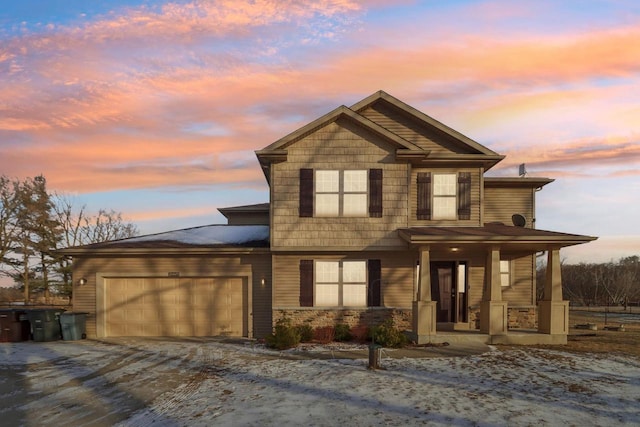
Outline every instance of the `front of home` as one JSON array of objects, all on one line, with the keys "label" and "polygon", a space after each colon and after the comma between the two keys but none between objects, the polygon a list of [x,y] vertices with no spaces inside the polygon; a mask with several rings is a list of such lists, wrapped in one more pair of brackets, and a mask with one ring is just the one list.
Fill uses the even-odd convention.
[{"label": "front of home", "polygon": [[[515,330],[536,330],[538,342],[565,343],[568,330],[568,302],[563,299],[560,272],[560,248],[594,240],[590,237],[535,229],[535,195],[551,179],[522,177],[502,178],[484,176],[503,157],[384,92],[378,92],[350,107],[342,106],[255,153],[270,187],[269,203],[220,209],[229,224],[208,226],[68,249],[64,253],[74,257],[74,310],[91,312],[87,327],[89,336],[198,336],[225,335],[260,337],[269,334],[274,323],[284,317],[316,327],[333,326],[339,323],[362,329],[391,317],[418,342],[431,341],[446,331],[478,331],[490,342],[508,342]],[[546,254],[548,265],[542,300],[536,301],[536,257]]]}]

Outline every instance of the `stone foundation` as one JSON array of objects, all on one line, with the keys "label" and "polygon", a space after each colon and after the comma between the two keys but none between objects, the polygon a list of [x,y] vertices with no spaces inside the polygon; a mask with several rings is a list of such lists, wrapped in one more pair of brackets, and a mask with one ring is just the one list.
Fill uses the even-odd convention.
[{"label": "stone foundation", "polygon": [[[508,329],[537,329],[538,327],[537,310],[535,306],[515,306],[513,307],[508,307]],[[469,312],[469,317],[470,327],[473,329],[479,329],[480,309],[479,307],[470,307]]]},{"label": "stone foundation", "polygon": [[392,308],[377,308],[358,309],[321,309],[307,308],[273,309],[273,325],[282,318],[286,318],[291,319],[293,325],[302,325],[309,324],[313,329],[324,327],[333,327],[338,324],[346,324],[351,328],[376,326],[382,323],[387,319],[392,318],[396,327],[402,330],[411,330],[412,326],[412,310],[408,308],[406,309]]}]

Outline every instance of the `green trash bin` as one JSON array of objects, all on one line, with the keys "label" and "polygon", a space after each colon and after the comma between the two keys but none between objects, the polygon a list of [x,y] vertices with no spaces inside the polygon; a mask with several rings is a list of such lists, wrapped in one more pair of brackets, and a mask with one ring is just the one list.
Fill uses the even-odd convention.
[{"label": "green trash bin", "polygon": [[63,340],[78,340],[86,338],[86,315],[89,313],[75,312],[65,312],[60,314],[60,322]]},{"label": "green trash bin", "polygon": [[55,341],[61,339],[61,331],[59,319],[60,314],[65,311],[61,309],[32,309],[27,311],[27,317],[31,325],[31,329],[34,341],[42,342],[49,341]]},{"label": "green trash bin", "polygon": [[24,310],[8,309],[0,309],[0,342],[13,342],[28,341],[30,337],[30,327],[29,322],[26,318],[26,314]]}]

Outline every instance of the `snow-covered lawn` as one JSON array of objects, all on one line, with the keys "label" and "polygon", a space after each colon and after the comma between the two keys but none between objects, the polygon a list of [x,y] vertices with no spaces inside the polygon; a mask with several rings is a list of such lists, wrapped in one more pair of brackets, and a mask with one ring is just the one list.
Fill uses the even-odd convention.
[{"label": "snow-covered lawn", "polygon": [[492,348],[482,355],[415,359],[390,359],[383,354],[383,370],[369,371],[365,359],[352,360],[339,358],[326,360],[295,357],[295,352],[275,353],[258,346],[225,344],[210,340],[144,340],[122,339],[107,343],[92,341],[0,344],[0,415],[8,425],[110,425],[136,426],[213,425],[263,426],[300,425],[400,426],[411,425],[523,425],[604,426],[640,424],[640,360],[631,356],[576,354],[556,350]]}]

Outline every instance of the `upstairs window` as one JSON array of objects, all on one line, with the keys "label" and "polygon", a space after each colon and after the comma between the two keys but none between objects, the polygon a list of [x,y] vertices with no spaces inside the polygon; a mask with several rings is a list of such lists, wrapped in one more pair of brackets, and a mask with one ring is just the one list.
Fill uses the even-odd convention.
[{"label": "upstairs window", "polygon": [[324,170],[300,169],[300,202],[299,213],[300,217],[337,217],[341,216],[350,217],[382,217],[382,169],[360,170]]},{"label": "upstairs window", "polygon": [[433,174],[433,220],[457,219],[456,203],[457,199],[457,176],[454,172],[453,174]]},{"label": "upstairs window", "polygon": [[368,210],[367,198],[368,188],[367,170],[347,170],[343,171],[331,170],[317,170],[315,174],[315,216],[367,216]]},{"label": "upstairs window", "polygon": [[451,173],[441,173],[419,172],[417,175],[417,220],[469,220],[471,217],[471,173],[467,172]]}]

